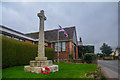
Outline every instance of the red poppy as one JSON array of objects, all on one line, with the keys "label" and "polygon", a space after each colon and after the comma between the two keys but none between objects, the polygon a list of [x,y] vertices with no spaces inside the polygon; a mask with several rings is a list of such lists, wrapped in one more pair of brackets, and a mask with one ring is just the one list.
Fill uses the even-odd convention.
[{"label": "red poppy", "polygon": [[50,69],[48,67],[44,67],[42,68],[41,69],[41,73],[46,74],[50,73]]}]

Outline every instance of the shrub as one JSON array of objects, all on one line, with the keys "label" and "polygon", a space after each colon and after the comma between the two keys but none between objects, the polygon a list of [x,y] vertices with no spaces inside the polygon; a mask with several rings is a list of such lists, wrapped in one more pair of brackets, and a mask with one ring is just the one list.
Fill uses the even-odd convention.
[{"label": "shrub", "polygon": [[93,53],[86,53],[84,57],[84,61],[86,61],[88,63],[92,63],[92,62],[96,57],[97,56]]},{"label": "shrub", "polygon": [[[32,60],[36,59],[34,58],[37,57],[38,47],[36,44],[32,44],[26,43],[22,41],[17,40],[3,36],[2,37],[2,67],[5,68],[13,66],[16,66],[29,64],[30,59],[31,60]],[[50,48],[45,48],[45,53],[47,58],[48,56],[48,59],[52,59],[53,61],[54,57],[54,53],[55,53],[54,49]]]},{"label": "shrub", "polygon": [[100,57],[104,57],[104,54],[100,53],[98,53],[97,56]]},{"label": "shrub", "polygon": [[45,55],[48,59],[49,60],[55,61],[54,60],[54,54],[55,52],[53,48],[51,48],[45,47]]}]

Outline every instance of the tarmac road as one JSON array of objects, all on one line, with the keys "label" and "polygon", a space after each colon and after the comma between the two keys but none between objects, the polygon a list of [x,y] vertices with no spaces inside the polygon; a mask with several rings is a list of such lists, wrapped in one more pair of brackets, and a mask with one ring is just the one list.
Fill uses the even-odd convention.
[{"label": "tarmac road", "polygon": [[[119,78],[120,80],[120,75],[117,74],[119,74],[120,66],[119,61],[117,60],[98,60],[98,65],[101,66],[103,73],[104,74],[106,78]],[[118,66],[119,66],[119,67],[118,68]]]}]

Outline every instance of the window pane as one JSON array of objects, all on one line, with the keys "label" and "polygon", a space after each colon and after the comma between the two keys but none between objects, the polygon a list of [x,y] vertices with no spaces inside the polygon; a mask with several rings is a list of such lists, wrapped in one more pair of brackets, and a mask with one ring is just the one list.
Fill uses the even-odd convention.
[{"label": "window pane", "polygon": [[65,42],[62,42],[62,51],[66,51],[66,46]]},{"label": "window pane", "polygon": [[58,43],[55,43],[54,46],[55,51],[59,50],[58,49],[57,45],[58,47]]},{"label": "window pane", "polygon": [[59,44],[58,48],[59,46],[58,51],[61,52],[61,42],[59,42]]},{"label": "window pane", "polygon": [[61,43],[60,41],[58,46],[58,43],[55,43],[54,46],[55,51],[57,52],[57,51],[61,52]]}]

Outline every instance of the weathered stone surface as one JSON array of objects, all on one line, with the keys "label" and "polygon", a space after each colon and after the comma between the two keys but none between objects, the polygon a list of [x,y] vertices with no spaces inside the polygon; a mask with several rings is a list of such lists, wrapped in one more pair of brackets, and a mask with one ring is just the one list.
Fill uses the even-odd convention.
[{"label": "weathered stone surface", "polygon": [[33,73],[41,73],[41,68],[43,67],[35,67],[35,72]]},{"label": "weathered stone surface", "polygon": [[52,65],[52,60],[41,61],[37,61],[33,60],[35,61],[30,61],[30,66],[33,67],[41,67],[52,66],[53,64]]},{"label": "weathered stone surface", "polygon": [[44,12],[42,9],[39,14],[38,12],[38,17],[40,18],[40,22],[39,35],[38,50],[38,56],[34,58],[36,59],[32,61],[30,61],[30,65],[28,66],[24,66],[24,71],[26,72],[41,73],[41,68],[44,67],[49,67],[50,68],[50,72],[54,72],[58,71],[58,65],[53,65],[52,60],[47,60],[47,57],[45,57],[44,42],[44,20],[46,20],[46,16],[45,18]]},{"label": "weathered stone surface", "polygon": [[37,67],[37,61],[30,61],[30,66],[33,67]]},{"label": "weathered stone surface", "polygon": [[31,72],[35,73],[33,72],[35,72],[35,67],[30,67]]},{"label": "weathered stone surface", "polygon": [[43,60],[47,60],[47,57],[36,57],[35,60],[38,61]]},{"label": "weathered stone surface", "polygon": [[[39,73],[41,73],[41,68],[44,68],[42,67],[34,67],[28,66],[24,66],[25,73],[26,72]],[[58,71],[58,65],[51,65],[53,66],[48,66],[49,69],[50,67],[50,72],[54,72]]]},{"label": "weathered stone surface", "polygon": [[48,65],[52,66],[53,65],[52,60],[49,60],[49,61]]},{"label": "weathered stone surface", "polygon": [[54,66],[49,66],[50,70],[50,72],[54,72],[58,71],[58,65],[52,65]]},{"label": "weathered stone surface", "polygon": [[29,66],[24,66],[24,71],[26,72],[30,72],[31,71],[31,67]]},{"label": "weathered stone surface", "polygon": [[[44,11],[42,10],[40,11],[40,13],[39,12],[37,16],[40,18],[40,28],[39,28],[38,57],[40,57],[40,58],[37,58],[35,60],[40,60],[43,59],[43,60],[48,60],[44,58],[45,57],[45,50],[44,50],[44,21],[46,20],[46,17],[45,18]],[[42,58],[41,58],[42,57]]]}]

